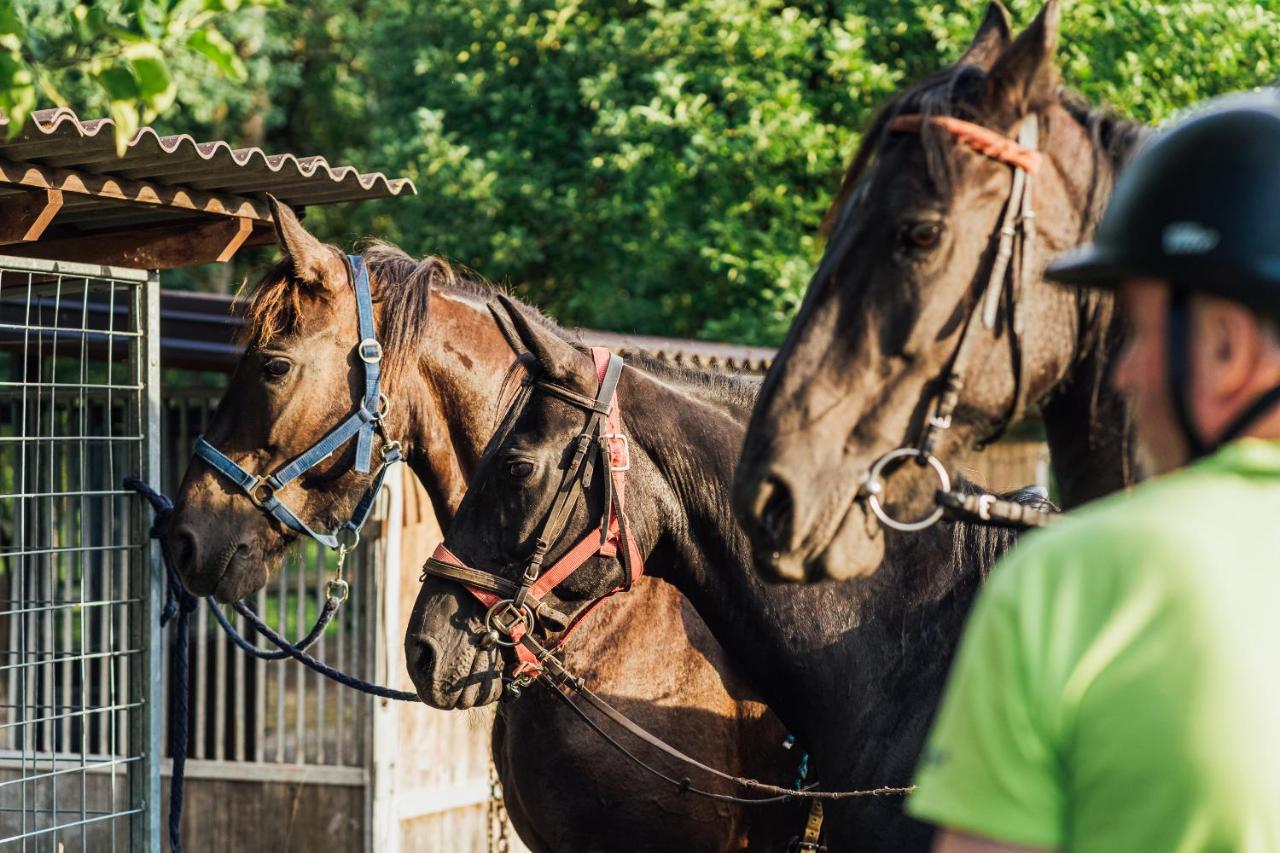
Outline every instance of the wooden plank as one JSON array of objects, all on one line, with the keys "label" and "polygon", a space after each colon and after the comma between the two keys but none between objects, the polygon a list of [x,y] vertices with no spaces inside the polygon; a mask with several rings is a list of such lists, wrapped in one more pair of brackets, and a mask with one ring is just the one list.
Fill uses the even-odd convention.
[{"label": "wooden plank", "polygon": [[185,188],[66,169],[46,167],[33,163],[22,163],[0,158],[0,183],[39,189],[55,189],[70,195],[94,197],[122,203],[169,208],[221,216],[245,218],[269,224],[272,220],[268,205],[243,196],[205,192]]},{"label": "wooden plank", "polygon": [[197,223],[175,224],[157,228],[127,228],[89,234],[67,236],[6,247],[4,253],[21,256],[37,256],[56,260],[115,265],[143,269],[168,269],[229,260],[244,245],[261,245],[276,241],[271,228],[255,227],[254,220],[231,218]]},{"label": "wooden plank", "polygon": [[33,241],[40,237],[63,205],[63,196],[61,190],[46,188],[0,198],[0,245]]}]

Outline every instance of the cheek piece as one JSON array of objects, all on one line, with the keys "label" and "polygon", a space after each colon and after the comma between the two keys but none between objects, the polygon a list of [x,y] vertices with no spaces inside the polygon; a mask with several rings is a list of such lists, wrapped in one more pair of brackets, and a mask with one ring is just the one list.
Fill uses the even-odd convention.
[{"label": "cheek piece", "polygon": [[[442,542],[425,565],[420,581],[432,576],[458,582],[487,609],[480,641],[483,649],[498,645],[514,649],[518,661],[510,674],[517,685],[526,685],[542,673],[544,665],[597,605],[616,592],[628,590],[643,571],[643,561],[625,518],[625,473],[630,467],[629,443],[621,428],[620,406],[616,391],[624,360],[601,347],[591,348],[599,385],[595,398],[544,380],[532,381],[514,401],[494,439],[501,442],[534,390],[554,396],[586,412],[587,424],[570,444],[572,455],[518,582],[494,572],[468,566]],[[559,612],[544,597],[596,555],[621,561],[622,583],[572,616]],[[550,546],[560,538],[576,504],[591,486],[597,461],[603,469],[604,507],[598,528],[592,530],[544,571],[543,564]],[[546,647],[533,636],[538,621],[555,625],[560,637]]]}]

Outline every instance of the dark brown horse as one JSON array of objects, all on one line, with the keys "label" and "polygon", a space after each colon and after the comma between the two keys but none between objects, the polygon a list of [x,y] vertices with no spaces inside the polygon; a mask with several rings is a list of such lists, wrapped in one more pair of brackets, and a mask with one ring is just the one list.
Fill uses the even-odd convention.
[{"label": "dark brown horse", "polygon": [[[756,386],[634,360],[623,370],[618,390],[622,430],[630,442],[630,469],[625,475],[627,525],[649,572],[672,583],[691,600],[732,660],[812,754],[816,778],[827,790],[908,785],[971,599],[987,569],[1012,541],[1007,531],[945,523],[900,544],[885,567],[872,578],[802,586],[767,585],[746,568],[750,548],[730,509],[729,487]],[[505,437],[482,459],[446,536],[447,548],[467,565],[516,583],[550,512],[570,449],[584,428],[584,410],[537,385]],[[479,682],[482,698],[496,699],[502,670],[512,656],[483,642],[485,609],[454,580],[429,576],[420,592],[406,640],[406,658],[419,692],[436,706],[451,707]],[[904,816],[900,796],[827,804],[830,850],[924,850],[930,840],[930,829]],[[537,357],[534,376],[591,399],[597,391],[593,360],[550,324],[511,306],[522,343]],[[541,599],[571,618],[621,583],[623,568],[617,559],[596,556]],[[606,502],[599,465],[563,529],[554,531],[544,565],[549,567],[598,525]],[[643,757],[706,788],[717,784],[657,754]],[[552,694],[545,682],[535,682],[513,706]],[[665,849],[642,838],[618,839],[617,849]],[[594,615],[573,637],[578,641],[597,630]],[[666,638],[655,630],[649,640],[659,659]],[[565,664],[575,671],[584,657],[570,652]],[[537,636],[545,644],[555,639],[554,630]],[[615,730],[631,749],[641,745]]]},{"label": "dark brown horse", "polygon": [[[492,741],[512,820],[524,841],[535,850],[689,850],[778,849],[803,823],[803,808],[785,806],[751,810],[675,796],[613,752],[549,697],[530,696],[500,713]],[[486,286],[462,281],[436,258],[416,263],[395,250],[377,247],[366,253],[384,352],[384,387],[392,403],[385,427],[403,443],[409,464],[428,491],[442,527],[447,526],[495,422],[515,355],[487,306],[494,293]],[[312,238],[287,208],[272,206],[287,261],[267,274],[253,293],[247,346],[206,437],[252,472],[274,470],[348,416],[359,398],[363,373],[353,351],[357,336],[355,299],[340,252]],[[573,651],[575,664],[644,724],[685,748],[738,772],[780,781],[792,778],[797,756],[781,749],[785,730],[728,668],[725,656],[693,609],[674,589],[655,581],[644,581],[630,595],[612,600],[593,618],[592,633]],[[265,515],[203,462],[195,461],[185,475],[171,523],[168,544],[191,591],[233,602],[262,587],[296,536]],[[280,495],[313,527],[328,529],[348,515],[370,479],[351,470],[355,450],[347,445]],[[493,697],[477,687],[457,704],[475,704]]]},{"label": "dark brown horse", "polygon": [[[1118,170],[1144,132],[1140,126],[1092,110],[1080,97],[1061,90],[1053,60],[1058,18],[1057,1],[1050,0],[1030,26],[1013,40],[1004,8],[993,2],[974,42],[958,62],[891,99],[868,129],[828,219],[833,223],[827,250],[760,395],[736,477],[735,504],[755,546],[758,569],[775,578],[850,577],[877,569],[888,539],[858,494],[874,461],[890,450],[916,445],[995,263],[1000,227],[1016,170],[993,156],[984,156],[932,123],[911,134],[893,120],[903,115],[959,117],[1012,139],[1034,117],[1043,162],[1029,189],[1036,217],[1020,222],[1028,249],[1015,253],[1008,276],[1019,276],[1028,286],[1005,291],[1005,275],[987,287],[1000,289],[999,312],[991,328],[978,328],[964,368],[964,386],[952,421],[934,452],[945,464],[991,440],[1034,406],[1043,417],[1062,501],[1068,508],[1134,481],[1124,405],[1105,383],[1105,368],[1120,336],[1111,298],[1096,291],[1065,290],[1040,280],[1046,259],[1086,239],[1099,218]],[[897,518],[927,515],[936,483],[928,467],[906,464],[889,478],[883,504]]]}]

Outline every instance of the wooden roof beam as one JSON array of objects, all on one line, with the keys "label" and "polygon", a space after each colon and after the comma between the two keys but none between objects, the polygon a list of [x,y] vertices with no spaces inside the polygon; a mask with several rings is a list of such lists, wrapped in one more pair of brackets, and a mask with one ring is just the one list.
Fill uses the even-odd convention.
[{"label": "wooden roof beam", "polygon": [[33,243],[6,247],[3,253],[24,256],[55,257],[60,260],[148,269],[169,269],[208,263],[229,261],[239,249],[247,245],[263,245],[276,242],[274,229],[253,219],[234,217],[194,223],[188,222],[142,230],[130,227],[55,238]]},{"label": "wooden roof beam", "polygon": [[66,169],[46,167],[33,163],[23,163],[0,159],[0,183],[40,190],[57,190],[66,195],[88,197],[128,204],[164,208],[225,217],[233,217],[268,223],[272,221],[268,205],[246,197],[193,190],[178,186],[172,186]]}]

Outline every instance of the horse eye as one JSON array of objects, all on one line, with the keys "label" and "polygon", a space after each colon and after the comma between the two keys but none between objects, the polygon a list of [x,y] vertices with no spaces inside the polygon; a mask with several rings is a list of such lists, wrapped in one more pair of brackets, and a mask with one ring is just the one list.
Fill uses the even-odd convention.
[{"label": "horse eye", "polygon": [[527,461],[516,461],[509,464],[508,471],[511,477],[518,479],[528,477],[533,471],[534,465]]},{"label": "horse eye", "polygon": [[265,361],[262,366],[263,371],[269,376],[278,378],[286,374],[291,369],[291,365],[289,361],[283,358],[272,358]]},{"label": "horse eye", "polygon": [[910,247],[924,249],[932,249],[939,243],[942,231],[942,223],[930,221],[912,223],[905,230],[904,236]]}]

